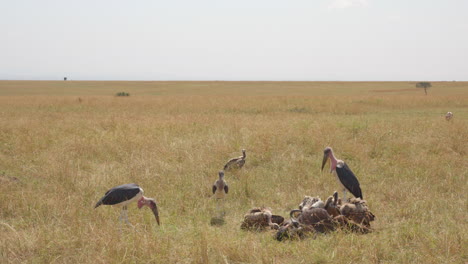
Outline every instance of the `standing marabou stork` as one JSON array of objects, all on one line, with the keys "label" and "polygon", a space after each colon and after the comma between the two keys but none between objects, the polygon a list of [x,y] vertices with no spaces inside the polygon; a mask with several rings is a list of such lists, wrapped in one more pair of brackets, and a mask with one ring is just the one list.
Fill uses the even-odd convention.
[{"label": "standing marabou stork", "polygon": [[330,166],[330,173],[334,173],[337,177],[338,181],[340,182],[343,187],[344,196],[344,201],[346,201],[346,189],[350,192],[357,198],[363,199],[362,193],[361,191],[359,182],[354,174],[345,162],[341,160],[337,160],[334,155],[331,147],[327,147],[324,151],[322,166],[322,171],[329,158],[331,163]]},{"label": "standing marabou stork", "polygon": [[235,168],[242,168],[245,163],[246,154],[246,150],[244,149],[242,149],[242,151],[243,155],[235,158],[230,159],[225,165],[223,169],[224,170],[229,170]]},{"label": "standing marabou stork", "polygon": [[137,205],[140,210],[144,206],[148,206],[153,212],[155,216],[158,226],[160,223],[157,204],[153,198],[148,198],[143,195],[143,189],[136,184],[133,183],[117,186],[107,191],[103,197],[96,203],[95,208],[99,207],[101,205],[112,205],[122,207],[121,214],[119,218],[120,221],[124,220],[127,224],[131,226],[128,220],[127,205],[137,200]]}]

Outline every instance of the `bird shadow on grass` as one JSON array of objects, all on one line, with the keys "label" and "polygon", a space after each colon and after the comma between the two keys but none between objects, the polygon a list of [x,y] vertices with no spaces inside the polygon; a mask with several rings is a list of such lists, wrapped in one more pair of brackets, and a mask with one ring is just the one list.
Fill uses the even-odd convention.
[{"label": "bird shadow on grass", "polygon": [[213,226],[221,226],[225,224],[225,221],[223,216],[215,216],[217,217],[212,217],[210,221],[210,225]]}]

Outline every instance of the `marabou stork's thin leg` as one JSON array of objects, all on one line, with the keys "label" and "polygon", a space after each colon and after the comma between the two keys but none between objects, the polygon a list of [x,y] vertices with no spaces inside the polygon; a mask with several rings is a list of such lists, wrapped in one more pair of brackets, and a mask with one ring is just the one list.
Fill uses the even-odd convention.
[{"label": "marabou stork's thin leg", "polygon": [[346,198],[346,189],[343,189],[344,194],[343,198],[345,202],[347,201]]},{"label": "marabou stork's thin leg", "polygon": [[124,209],[122,208],[120,213],[119,220],[119,230],[121,233],[122,228],[122,224],[124,215]]},{"label": "marabou stork's thin leg", "polygon": [[125,217],[125,221],[128,226],[133,227],[133,225],[129,222],[128,217],[128,215],[127,206],[124,206],[123,208]]},{"label": "marabou stork's thin leg", "polygon": [[128,215],[127,206],[123,206],[124,217],[124,221],[128,224],[129,224],[128,217]]},{"label": "marabou stork's thin leg", "polygon": [[124,213],[124,208],[122,208],[121,211],[119,218],[119,223],[121,224],[123,220],[125,212]]}]

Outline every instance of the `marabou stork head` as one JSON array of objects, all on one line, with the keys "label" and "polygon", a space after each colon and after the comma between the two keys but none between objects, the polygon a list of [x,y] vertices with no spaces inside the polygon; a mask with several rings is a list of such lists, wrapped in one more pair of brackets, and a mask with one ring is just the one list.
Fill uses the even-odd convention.
[{"label": "marabou stork head", "polygon": [[144,206],[148,206],[153,212],[153,213],[155,216],[157,224],[160,225],[160,221],[159,217],[158,208],[155,200],[151,198],[147,198],[143,196],[143,197],[138,200],[138,208],[140,209]]},{"label": "marabou stork head", "polygon": [[324,152],[322,164],[321,170],[323,171],[323,169],[325,165],[328,160],[330,153],[331,155],[332,149],[331,147],[326,147],[324,150]]}]

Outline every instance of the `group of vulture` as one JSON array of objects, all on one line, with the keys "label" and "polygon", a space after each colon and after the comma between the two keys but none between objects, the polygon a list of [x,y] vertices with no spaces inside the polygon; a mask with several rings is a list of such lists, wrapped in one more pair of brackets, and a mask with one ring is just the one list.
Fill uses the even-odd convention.
[{"label": "group of vulture", "polygon": [[246,230],[257,231],[268,230],[268,229],[276,231],[275,237],[279,242],[288,239],[302,239],[311,236],[315,237],[318,234],[328,233],[333,231],[340,230],[361,233],[367,233],[371,231],[371,227],[370,222],[374,220],[375,216],[369,209],[365,201],[360,198],[352,198],[345,202],[338,198],[338,192],[334,192],[333,196],[331,196],[324,202],[318,197],[305,196],[303,200],[299,205],[298,209],[291,210],[289,215],[291,219],[287,220],[282,216],[272,214],[270,208],[260,207],[251,209],[244,217],[241,228]]}]

